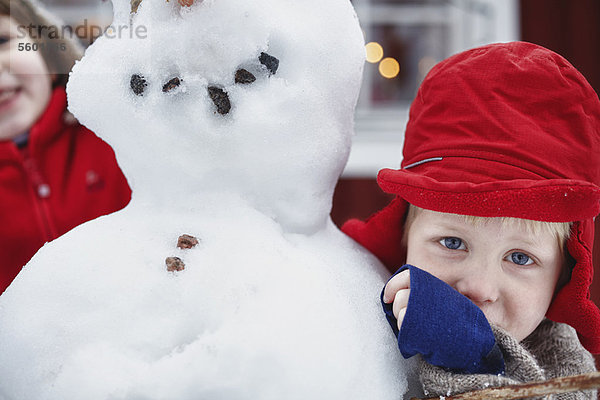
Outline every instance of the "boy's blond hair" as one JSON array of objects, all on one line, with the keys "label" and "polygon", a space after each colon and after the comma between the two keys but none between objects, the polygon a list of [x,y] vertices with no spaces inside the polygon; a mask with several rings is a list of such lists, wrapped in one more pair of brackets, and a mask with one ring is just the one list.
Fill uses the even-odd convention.
[{"label": "boy's blond hair", "polygon": [[[53,39],[49,37],[50,29],[43,29],[39,31],[42,37],[33,39],[41,45],[39,49],[48,69],[49,73],[53,75],[53,87],[65,86],[68,79],[68,74],[76,60],[80,59],[82,55],[82,47],[76,40],[70,37],[63,37],[59,39]],[[35,1],[25,0],[0,0],[0,15],[8,16],[15,20],[20,26],[28,26],[31,24],[36,27],[48,27],[52,26],[56,27],[60,26],[58,21]]]},{"label": "boy's blond hair", "polygon": [[[570,235],[572,223],[561,223],[538,221],[518,218],[506,217],[482,217],[467,215],[459,215],[469,223],[475,225],[481,225],[492,219],[500,219],[503,226],[516,226],[524,230],[533,235],[537,235],[543,232],[548,232],[557,238],[560,247],[562,250]],[[407,214],[404,225],[404,235],[409,230],[410,226],[416,217],[423,209],[409,203]]]}]

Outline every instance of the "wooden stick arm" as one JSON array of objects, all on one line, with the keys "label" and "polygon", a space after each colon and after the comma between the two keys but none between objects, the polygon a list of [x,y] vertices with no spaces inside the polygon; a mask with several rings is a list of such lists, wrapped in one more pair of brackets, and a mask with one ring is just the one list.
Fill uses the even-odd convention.
[{"label": "wooden stick arm", "polygon": [[[591,373],[557,378],[548,381],[505,386],[501,387],[478,390],[451,396],[444,397],[445,400],[476,400],[493,399],[513,400],[555,394],[559,394],[577,391],[591,390],[600,388],[600,372],[595,372]],[[441,397],[433,397],[425,400],[439,400]],[[413,398],[412,400],[421,400]]]}]

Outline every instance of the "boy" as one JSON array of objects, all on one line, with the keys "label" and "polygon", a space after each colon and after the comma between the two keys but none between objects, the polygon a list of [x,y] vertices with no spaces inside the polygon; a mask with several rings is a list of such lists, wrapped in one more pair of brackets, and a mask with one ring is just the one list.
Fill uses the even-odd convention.
[{"label": "boy", "polygon": [[[600,100],[583,76],[562,57],[537,45],[521,42],[488,45],[458,54],[433,67],[413,101],[407,126],[401,170],[381,170],[377,181],[385,191],[398,195],[388,206],[364,222],[353,220],[344,225],[343,230],[381,259],[391,270],[407,263],[387,284],[382,294],[383,308],[398,338],[399,348],[405,357],[421,354],[420,379],[426,394],[444,396],[492,386],[535,381],[594,371],[594,361],[589,352],[600,353],[600,310],[587,298],[592,275],[593,219],[600,211]],[[594,398],[594,392],[562,395],[558,398]]]}]

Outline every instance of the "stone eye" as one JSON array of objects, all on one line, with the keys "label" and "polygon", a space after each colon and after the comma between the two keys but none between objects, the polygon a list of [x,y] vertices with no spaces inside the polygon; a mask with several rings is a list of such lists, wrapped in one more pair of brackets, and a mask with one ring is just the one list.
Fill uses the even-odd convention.
[{"label": "stone eye", "polygon": [[279,60],[275,57],[268,54],[264,52],[262,52],[259,57],[259,61],[269,70],[270,74],[276,74],[277,71],[279,66]]},{"label": "stone eye", "polygon": [[130,86],[135,95],[142,96],[144,92],[147,85],[146,79],[141,75],[137,74],[133,74],[131,77],[130,82]]},{"label": "stone eye", "polygon": [[180,86],[181,82],[181,81],[178,77],[174,77],[165,84],[163,86],[162,90],[165,94],[166,93],[174,89],[179,86]]},{"label": "stone eye", "polygon": [[228,114],[231,108],[231,105],[228,94],[220,88],[213,86],[208,87],[208,92],[211,99],[217,108],[217,112],[222,115]]},{"label": "stone eye", "polygon": [[239,69],[236,71],[235,78],[235,83],[242,84],[248,84],[252,83],[256,81],[256,77],[251,73],[248,71],[244,69]]}]

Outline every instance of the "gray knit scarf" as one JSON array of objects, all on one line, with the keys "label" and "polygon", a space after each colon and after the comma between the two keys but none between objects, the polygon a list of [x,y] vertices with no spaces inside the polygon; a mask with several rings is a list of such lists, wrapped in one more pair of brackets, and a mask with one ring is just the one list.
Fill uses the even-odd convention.
[{"label": "gray knit scarf", "polygon": [[[544,320],[533,333],[520,343],[500,328],[493,327],[496,340],[504,355],[507,372],[503,375],[471,374],[457,374],[429,364],[421,360],[419,368],[420,379],[426,396],[448,396],[474,390],[528,382],[541,381],[558,377],[580,374],[596,371],[594,357],[582,347],[573,328],[567,325]],[[586,391],[544,397],[544,399],[561,400],[572,400],[597,399],[596,391]]]}]

